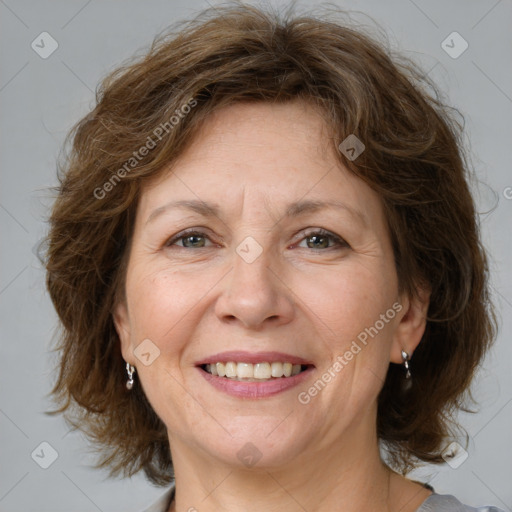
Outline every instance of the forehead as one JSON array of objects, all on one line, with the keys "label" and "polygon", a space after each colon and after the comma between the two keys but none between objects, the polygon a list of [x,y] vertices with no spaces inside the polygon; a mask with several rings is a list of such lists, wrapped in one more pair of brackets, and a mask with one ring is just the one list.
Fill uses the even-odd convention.
[{"label": "forehead", "polygon": [[226,206],[239,200],[249,202],[279,205],[302,199],[319,200],[343,200],[355,207],[359,203],[364,202],[367,208],[380,200],[368,186],[344,167],[336,152],[336,147],[330,135],[330,131],[318,109],[306,102],[295,101],[286,103],[239,103],[218,110],[208,118],[185,150],[161,175],[145,184],[139,206],[143,216],[152,215],[147,210],[163,206],[169,201],[182,198],[216,203]]},{"label": "forehead", "polygon": [[[253,161],[258,161],[259,172],[251,174],[261,174],[274,163],[287,161],[286,169],[292,169],[305,158],[315,160],[327,160],[331,144],[327,127],[318,109],[312,105],[303,101],[296,100],[292,102],[271,104],[267,102],[237,103],[217,110],[208,116],[196,132],[183,153],[167,167],[167,170],[183,169],[198,161],[204,171],[203,176],[207,178],[209,168],[215,166],[218,172],[223,168],[241,172],[250,167]],[[161,176],[147,183],[147,189],[160,180]],[[266,163],[265,167],[261,167],[261,163]],[[218,164],[224,162],[224,166]]]}]

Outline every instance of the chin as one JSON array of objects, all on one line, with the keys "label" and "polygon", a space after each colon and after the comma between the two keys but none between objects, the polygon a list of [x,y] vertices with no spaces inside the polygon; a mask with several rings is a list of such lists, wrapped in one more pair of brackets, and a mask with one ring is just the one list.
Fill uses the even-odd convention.
[{"label": "chin", "polygon": [[244,416],[236,418],[236,424],[231,423],[225,426],[231,436],[226,431],[220,438],[216,438],[215,446],[206,448],[215,457],[227,465],[237,467],[258,470],[279,468],[294,462],[303,452],[305,447],[309,444],[307,432],[297,426],[296,430],[286,421],[286,428],[280,429],[279,425],[283,426],[283,418],[264,416]]}]

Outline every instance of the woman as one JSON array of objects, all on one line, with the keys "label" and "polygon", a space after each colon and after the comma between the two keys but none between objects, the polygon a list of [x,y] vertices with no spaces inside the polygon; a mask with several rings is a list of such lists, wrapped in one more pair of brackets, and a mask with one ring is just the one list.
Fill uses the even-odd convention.
[{"label": "woman", "polygon": [[382,46],[353,28],[313,17],[283,19],[253,7],[238,5],[212,10],[183,26],[179,33],[156,41],[146,56],[116,71],[102,83],[95,109],[76,125],[51,219],[47,284],[63,325],[60,370],[54,393],[62,412],[104,450],[99,466],[108,466],[113,474],[131,475],[141,470],[157,485],[173,485],[151,511],[352,510],[395,511],[466,510],[455,497],[439,495],[429,486],[404,477],[418,462],[442,463],[452,439],[451,413],[461,405],[475,370],[494,338],[494,317],[488,298],[486,257],[480,243],[473,201],[466,182],[467,167],[460,143],[460,128],[437,97],[427,92],[425,79],[411,63],[392,61]]}]

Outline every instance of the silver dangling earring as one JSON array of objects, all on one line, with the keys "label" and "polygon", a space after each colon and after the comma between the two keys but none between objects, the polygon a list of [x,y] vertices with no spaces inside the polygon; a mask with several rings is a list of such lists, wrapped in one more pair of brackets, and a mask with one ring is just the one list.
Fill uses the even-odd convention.
[{"label": "silver dangling earring", "polygon": [[407,379],[411,379],[411,375],[408,362],[410,359],[410,357],[408,353],[403,350],[401,350],[401,354],[404,366],[406,370],[406,373],[405,378]]},{"label": "silver dangling earring", "polygon": [[406,370],[405,380],[402,383],[402,391],[407,392],[411,389],[412,385],[412,381],[411,374],[409,367],[410,356],[409,355],[406,351],[402,350],[401,349],[401,354],[403,362],[403,364]]},{"label": "silver dangling earring", "polygon": [[131,365],[128,363],[126,363],[126,370],[128,374],[128,379],[126,383],[126,388],[130,391],[133,387],[134,382],[133,378],[133,375],[135,371],[135,367]]}]

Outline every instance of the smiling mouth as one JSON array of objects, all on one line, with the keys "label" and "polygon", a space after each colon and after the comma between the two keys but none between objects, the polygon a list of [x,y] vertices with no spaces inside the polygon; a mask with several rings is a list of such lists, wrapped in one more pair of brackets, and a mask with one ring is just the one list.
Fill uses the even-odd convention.
[{"label": "smiling mouth", "polygon": [[236,381],[255,382],[262,382],[281,379],[286,379],[302,373],[313,365],[292,364],[288,362],[263,362],[254,364],[250,363],[229,361],[201,365],[200,368],[211,375]]}]

